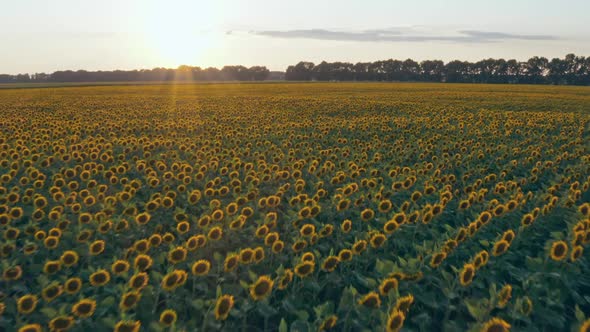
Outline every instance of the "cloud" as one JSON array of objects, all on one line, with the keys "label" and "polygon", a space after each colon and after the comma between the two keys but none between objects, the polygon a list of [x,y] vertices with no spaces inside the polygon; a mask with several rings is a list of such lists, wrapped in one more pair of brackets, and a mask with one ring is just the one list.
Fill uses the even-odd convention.
[{"label": "cloud", "polygon": [[272,30],[250,31],[250,34],[275,38],[302,39],[341,41],[372,42],[430,42],[434,41],[451,42],[476,43],[482,43],[499,42],[507,40],[556,40],[560,38],[549,35],[533,35],[515,34],[499,32],[468,30],[451,31],[447,33],[433,33],[425,29],[407,28],[403,27],[401,28],[395,28],[379,29],[356,31],[342,31],[322,29],[280,30]]}]

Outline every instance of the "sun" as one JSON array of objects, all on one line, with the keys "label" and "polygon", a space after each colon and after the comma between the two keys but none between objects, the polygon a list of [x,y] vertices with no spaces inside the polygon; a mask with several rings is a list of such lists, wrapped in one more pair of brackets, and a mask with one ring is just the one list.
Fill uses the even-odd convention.
[{"label": "sun", "polygon": [[193,3],[187,2],[181,6],[172,7],[161,4],[154,4],[143,9],[145,13],[142,24],[142,32],[146,52],[150,52],[148,57],[157,59],[163,65],[174,67],[184,64],[189,65],[196,65],[207,61],[209,50],[218,43],[219,35],[218,18],[219,9],[214,4],[210,5],[201,3],[197,6]]}]

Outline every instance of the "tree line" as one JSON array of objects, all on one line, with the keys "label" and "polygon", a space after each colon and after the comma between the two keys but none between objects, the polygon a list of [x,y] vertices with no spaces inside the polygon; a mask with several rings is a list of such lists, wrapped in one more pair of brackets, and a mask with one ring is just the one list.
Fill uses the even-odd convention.
[{"label": "tree line", "polygon": [[285,80],[302,81],[411,81],[436,82],[471,83],[506,83],[590,85],[590,57],[577,56],[573,54],[568,54],[563,59],[557,58],[549,59],[536,56],[524,61],[497,59],[486,59],[475,62],[461,61],[457,60],[445,63],[439,60],[428,60],[419,62],[409,59],[403,61],[394,59],[371,62],[361,62],[354,64],[346,62],[322,62],[317,65],[311,62],[300,62],[287,68],[285,75]]},{"label": "tree line", "polygon": [[157,81],[251,81],[274,80],[303,81],[411,81],[467,83],[511,83],[534,84],[590,85],[590,57],[578,56],[569,53],[563,59],[557,58],[550,59],[535,56],[525,61],[498,59],[489,59],[473,62],[455,60],[445,63],[440,60],[429,60],[418,62],[411,59],[403,60],[392,59],[372,62],[359,62],[355,64],[346,62],[322,62],[318,64],[303,61],[288,67],[285,72],[272,72],[264,66],[225,66],[220,69],[211,67],[203,69],[199,67],[181,66],[175,69],[161,68],[134,70],[95,71],[78,70],[57,71],[51,74],[39,73],[32,74],[4,75],[0,74],[0,83],[88,82]]},{"label": "tree line", "polygon": [[211,67],[204,69],[197,67],[187,66],[183,65],[175,69],[165,68],[161,68],[134,70],[94,71],[79,70],[75,71],[69,70],[63,71],[59,71],[49,74],[42,73],[10,75],[0,74],[0,83],[35,83],[58,82],[111,82],[134,81],[261,81],[269,78],[271,73],[265,66],[253,66],[248,68],[240,65],[236,66],[225,66],[221,69]]}]

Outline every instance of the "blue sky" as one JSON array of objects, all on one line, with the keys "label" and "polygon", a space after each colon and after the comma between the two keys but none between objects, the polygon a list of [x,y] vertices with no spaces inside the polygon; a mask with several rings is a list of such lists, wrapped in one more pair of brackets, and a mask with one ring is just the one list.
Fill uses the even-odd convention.
[{"label": "blue sky", "polygon": [[111,0],[94,1],[64,0],[20,0],[3,2],[0,14],[0,73],[45,72],[67,69],[103,70],[163,67],[175,67],[182,64],[219,67],[227,64],[264,65],[274,70],[284,70],[287,65],[303,60],[315,61],[371,61],[390,58],[405,59],[477,60],[488,57],[525,59],[531,56],[562,57],[568,53],[590,56],[590,24],[587,17],[590,10],[590,0],[549,1],[545,0],[496,0],[492,1],[436,0],[395,1],[391,0],[336,1],[228,0],[189,1]]}]

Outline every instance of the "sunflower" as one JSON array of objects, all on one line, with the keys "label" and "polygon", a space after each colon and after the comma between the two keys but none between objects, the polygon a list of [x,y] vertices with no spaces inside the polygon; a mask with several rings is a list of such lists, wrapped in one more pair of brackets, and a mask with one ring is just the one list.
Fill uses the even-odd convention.
[{"label": "sunflower", "polygon": [[580,245],[576,245],[572,250],[572,251],[570,255],[570,260],[573,262],[577,261],[582,255],[583,253],[584,248]]},{"label": "sunflower", "polygon": [[63,315],[52,319],[49,323],[50,330],[53,331],[65,331],[69,329],[73,326],[74,322],[74,318],[70,316],[67,316]]},{"label": "sunflower", "polygon": [[76,294],[81,289],[82,285],[82,281],[79,277],[75,277],[68,279],[64,284],[64,288],[65,292],[71,295]]},{"label": "sunflower", "polygon": [[134,268],[137,270],[141,271],[145,271],[151,267],[153,263],[153,262],[152,258],[148,255],[144,254],[140,254],[138,255],[137,255],[134,261]]},{"label": "sunflower", "polygon": [[104,252],[105,246],[105,241],[101,240],[96,240],[89,245],[89,251],[90,255],[95,256],[100,254]]},{"label": "sunflower", "polygon": [[169,291],[174,290],[178,285],[181,277],[178,273],[174,273],[177,271],[172,271],[164,276],[161,282],[161,286],[164,290]]},{"label": "sunflower", "polygon": [[150,220],[151,218],[150,214],[146,212],[143,212],[135,216],[135,222],[139,225],[143,225],[147,224]]},{"label": "sunflower", "polygon": [[509,331],[511,326],[507,322],[502,319],[498,318],[492,318],[484,324],[481,330],[481,332],[507,332]]},{"label": "sunflower", "polygon": [[352,260],[353,253],[352,252],[350,249],[343,249],[339,252],[338,257],[339,261],[343,262]]},{"label": "sunflower", "polygon": [[193,264],[191,268],[191,272],[196,276],[203,276],[208,274],[211,266],[211,263],[207,260],[202,259],[197,261]]},{"label": "sunflower", "polygon": [[387,234],[391,234],[397,230],[399,226],[399,225],[393,218],[385,223],[383,227],[383,231]]},{"label": "sunflower", "polygon": [[271,292],[274,284],[273,280],[266,276],[260,276],[254,284],[250,286],[250,294],[253,299],[257,301],[261,300],[267,297]]},{"label": "sunflower", "polygon": [[395,307],[395,310],[400,312],[407,313],[409,312],[410,308],[414,301],[414,299],[413,295],[409,294],[409,295],[404,296],[397,299]]},{"label": "sunflower", "polygon": [[138,332],[140,331],[141,323],[140,321],[122,320],[118,322],[117,322],[114,328],[114,332]]},{"label": "sunflower", "polygon": [[111,266],[111,270],[114,275],[121,275],[125,273],[129,270],[130,266],[129,262],[125,260],[116,260]]},{"label": "sunflower", "polygon": [[301,251],[307,247],[307,241],[301,239],[297,241],[291,247],[294,252],[297,253]]},{"label": "sunflower", "polygon": [[103,269],[102,269],[95,272],[90,275],[89,280],[90,284],[95,287],[100,287],[106,285],[110,280],[110,275],[108,271]]},{"label": "sunflower", "polygon": [[241,264],[249,264],[253,261],[254,255],[254,250],[250,248],[244,248],[246,249],[242,249],[239,254],[239,260]]},{"label": "sunflower", "polygon": [[8,281],[12,280],[13,281],[20,279],[22,275],[22,269],[19,265],[12,267],[6,269],[3,273],[3,278]]},{"label": "sunflower", "polygon": [[277,288],[281,290],[284,290],[292,280],[293,278],[293,273],[290,269],[286,269],[284,272],[283,276],[280,277]]},{"label": "sunflower", "polygon": [[226,294],[221,296],[217,299],[214,311],[216,320],[226,320],[234,304],[234,297]]},{"label": "sunflower", "polygon": [[567,243],[564,241],[557,241],[552,244],[550,251],[550,258],[556,261],[560,261],[567,257],[568,249],[569,249]]},{"label": "sunflower", "polygon": [[433,268],[437,268],[446,258],[447,254],[444,252],[440,252],[433,255],[430,261],[430,266]]},{"label": "sunflower", "polygon": [[72,306],[72,313],[76,316],[80,318],[86,318],[90,317],[94,314],[96,307],[96,301],[95,301],[91,299],[82,299],[76,303]]},{"label": "sunflower", "polygon": [[347,219],[343,221],[342,220],[341,226],[342,227],[340,227],[343,233],[349,233],[352,227],[352,221],[348,219]]},{"label": "sunflower", "polygon": [[337,322],[338,318],[336,315],[330,315],[322,322],[319,328],[319,331],[325,331],[330,330],[334,328]]},{"label": "sunflower", "polygon": [[263,248],[262,247],[258,247],[254,249],[254,260],[256,263],[260,263],[265,257],[265,252]]},{"label": "sunflower", "polygon": [[527,226],[531,225],[534,221],[534,216],[530,213],[526,213],[522,218],[521,223],[523,226]]},{"label": "sunflower", "polygon": [[24,314],[28,314],[32,313],[35,309],[36,308],[38,299],[36,295],[27,294],[19,298],[17,302],[17,309],[19,313]]},{"label": "sunflower", "polygon": [[58,283],[52,283],[52,284],[44,288],[41,292],[42,298],[43,298],[45,302],[50,302],[62,294],[63,290],[62,286]]},{"label": "sunflower", "polygon": [[294,270],[295,274],[301,278],[307,277],[309,275],[314,272],[315,266],[315,262],[306,261],[300,263],[296,265]]},{"label": "sunflower", "polygon": [[511,243],[515,237],[515,235],[514,231],[510,230],[509,230],[503,233],[502,240],[504,240],[510,244],[512,244]]},{"label": "sunflower", "polygon": [[376,309],[374,308],[379,308],[381,304],[381,300],[378,293],[374,292],[370,292],[364,296],[360,299],[359,298],[358,304],[366,307]]},{"label": "sunflower", "polygon": [[303,262],[306,261],[315,262],[315,257],[313,252],[307,252],[302,255],[300,260]]},{"label": "sunflower", "polygon": [[78,262],[79,258],[78,253],[72,250],[67,250],[61,255],[60,260],[63,265],[67,267],[70,267],[74,265]]},{"label": "sunflower", "polygon": [[158,234],[152,234],[149,238],[148,240],[150,244],[150,246],[155,247],[159,247],[163,241],[162,236]]},{"label": "sunflower", "polygon": [[224,265],[224,271],[227,272],[233,271],[238,265],[239,261],[239,255],[235,254],[230,254],[225,258]]},{"label": "sunflower", "polygon": [[44,240],[44,246],[49,249],[54,249],[58,246],[60,241],[58,237],[54,236],[47,236]]},{"label": "sunflower", "polygon": [[217,227],[217,226],[210,229],[207,236],[208,236],[209,239],[215,241],[220,240],[223,236],[223,231],[221,227]]},{"label": "sunflower", "polygon": [[124,294],[123,295],[119,304],[119,308],[123,311],[127,311],[136,306],[140,300],[141,298],[141,293],[137,291],[131,291]]},{"label": "sunflower", "polygon": [[380,233],[377,233],[372,236],[371,237],[369,242],[373,248],[377,248],[381,247],[386,240],[386,236]]},{"label": "sunflower", "polygon": [[27,324],[23,326],[18,329],[18,332],[42,332],[42,328],[40,324],[36,324],[36,323],[34,324]]},{"label": "sunflower", "polygon": [[[526,296],[525,296],[522,301],[519,309],[522,314],[526,316],[529,316],[533,310],[533,304],[530,298]],[[589,331],[590,332],[590,325],[589,323],[587,331]]]},{"label": "sunflower", "polygon": [[161,314],[159,320],[160,324],[167,327],[171,326],[175,324],[177,320],[177,312],[171,309],[165,309]]},{"label": "sunflower", "polygon": [[135,242],[133,246],[133,247],[136,252],[143,253],[147,253],[147,250],[148,252],[150,248],[150,244],[148,240],[146,239],[136,240]]},{"label": "sunflower", "polygon": [[465,264],[463,268],[460,273],[460,282],[462,286],[466,286],[470,284],[472,281],[475,275],[475,266],[472,264]]},{"label": "sunflower", "polygon": [[284,242],[280,240],[276,240],[272,245],[272,252],[275,253],[281,253],[284,248]]},{"label": "sunflower", "polygon": [[478,220],[485,224],[491,220],[492,216],[490,212],[486,211],[484,211],[479,215]]},{"label": "sunflower", "polygon": [[494,245],[492,252],[493,256],[499,256],[503,254],[509,249],[510,245],[507,241],[503,240],[497,241]]},{"label": "sunflower", "polygon": [[363,210],[360,215],[361,215],[361,220],[367,222],[373,219],[375,215],[374,211],[372,209],[366,208],[368,209]]},{"label": "sunflower", "polygon": [[306,237],[310,236],[316,232],[315,225],[311,224],[305,224],[300,230],[300,232],[301,236]]},{"label": "sunflower", "polygon": [[186,259],[187,255],[187,249],[179,246],[169,251],[167,258],[169,262],[173,264],[177,264],[184,261]]},{"label": "sunflower", "polygon": [[395,278],[385,278],[381,283],[379,287],[379,291],[381,295],[386,296],[390,292],[393,290],[397,290],[398,288],[398,280]]},{"label": "sunflower", "polygon": [[323,261],[322,265],[322,269],[328,272],[330,272],[334,271],[337,267],[339,262],[339,258],[336,256],[329,256]]},{"label": "sunflower", "polygon": [[356,242],[355,242],[352,248],[352,250],[355,255],[359,255],[360,254],[365,250],[366,250],[367,244],[368,243],[364,240],[360,240]]},{"label": "sunflower", "polygon": [[405,315],[402,311],[394,310],[389,314],[386,325],[386,331],[389,332],[396,332],[400,331],[403,326],[405,319]]},{"label": "sunflower", "polygon": [[61,268],[61,262],[58,260],[53,260],[51,261],[47,261],[44,266],[43,271],[44,273],[49,274],[54,274],[58,272]]},{"label": "sunflower", "polygon": [[149,281],[149,277],[147,273],[143,272],[141,272],[132,276],[129,281],[129,287],[134,289],[138,289],[138,290],[143,288],[147,285]]},{"label": "sunflower", "polygon": [[501,308],[505,308],[512,296],[512,286],[508,284],[506,284],[500,291],[498,295],[498,307]]}]

